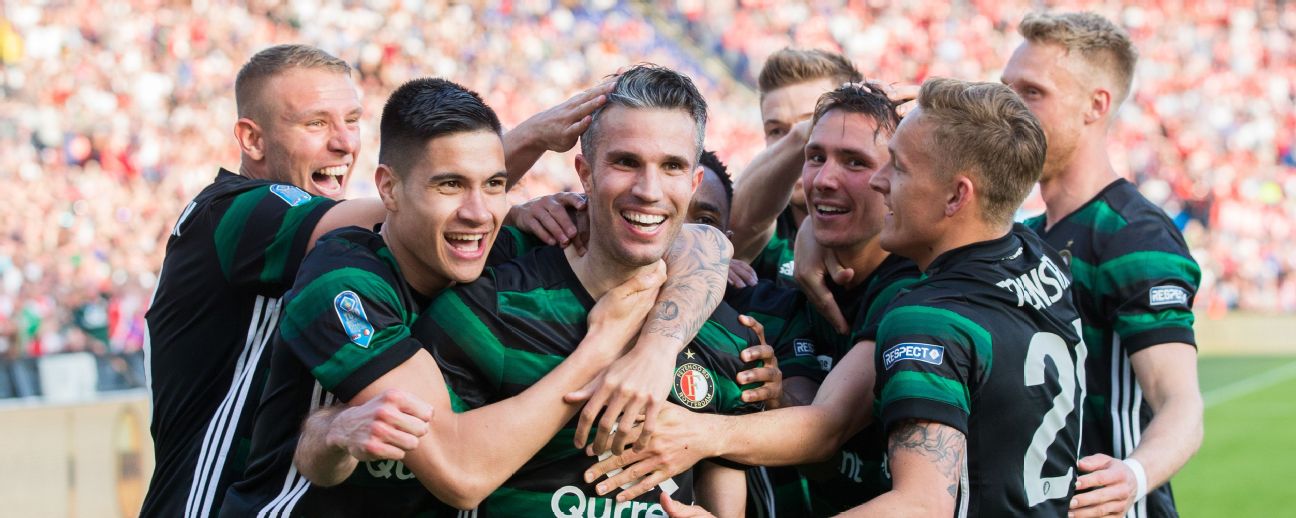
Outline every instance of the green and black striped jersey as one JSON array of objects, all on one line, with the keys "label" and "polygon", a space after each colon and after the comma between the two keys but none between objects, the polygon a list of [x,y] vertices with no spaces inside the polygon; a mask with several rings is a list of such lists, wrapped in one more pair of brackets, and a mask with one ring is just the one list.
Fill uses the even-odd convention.
[{"label": "green and black striped jersey", "polygon": [[[859,284],[849,289],[829,282],[830,289],[851,326],[850,334],[840,334],[814,309],[799,290],[780,286],[763,280],[754,287],[731,291],[726,297],[741,313],[751,315],[766,326],[766,338],[775,348],[785,378],[801,376],[822,382],[832,368],[860,341],[873,340],[885,308],[900,293],[919,278],[920,272],[912,261],[891,254]],[[890,483],[880,474],[884,450],[879,427],[871,426],[853,436],[829,461],[800,467],[803,478],[780,473],[781,469],[768,469],[769,487],[763,493],[773,494],[778,515],[795,515],[808,505],[814,516],[830,516],[842,512],[886,491]],[[797,494],[796,486],[805,486],[809,504],[800,501],[799,497],[785,504],[780,497]],[[779,330],[773,334],[768,333],[771,328]]]},{"label": "green and black striped jersey", "polygon": [[791,207],[787,207],[780,214],[776,220],[774,233],[761,251],[750,263],[758,278],[775,281],[781,286],[790,287],[796,287],[793,277],[794,257],[793,249],[798,229]]},{"label": "green and black striped jersey", "polygon": [[[418,320],[414,334],[430,344],[459,410],[477,408],[517,395],[542,378],[572,353],[587,333],[587,317],[595,303],[573,272],[561,248],[544,246],[514,260],[487,270],[477,281],[448,290],[436,298]],[[550,442],[475,510],[477,516],[599,516],[624,512],[660,515],[657,490],[634,501],[615,505],[613,500],[594,496],[593,485],[583,482],[583,472],[597,460],[573,447],[574,418]],[[756,340],[750,330],[738,323],[735,311],[722,304],[678,357],[670,401],[695,411],[737,414],[760,410],[740,399],[742,388],[734,381],[737,373],[747,368],[738,353]],[[679,489],[675,496],[691,502],[691,474],[687,472],[672,479]]]},{"label": "green and black striped jersey", "polygon": [[312,485],[291,465],[302,421],[316,408],[347,401],[373,382],[414,355],[423,345],[411,335],[411,324],[428,299],[411,288],[402,277],[399,266],[379,234],[357,227],[347,227],[326,234],[306,258],[291,292],[286,296],[279,334],[271,358],[271,371],[256,419],[250,466],[244,479],[230,487],[222,516],[354,516],[358,515],[407,516],[431,504],[431,498],[412,474],[397,462],[363,462],[346,482],[330,489]]},{"label": "green and black striped jersey", "polygon": [[[1046,230],[1044,214],[1025,223],[1060,252],[1074,278],[1076,299],[1084,325],[1084,337],[1091,350],[1086,368],[1088,393],[1085,402],[1084,455],[1102,453],[1121,459],[1132,453],[1152,416],[1152,409],[1146,405],[1130,364],[1130,355],[1153,345],[1176,342],[1195,345],[1192,304],[1201,279],[1201,271],[1189,252],[1184,239],[1163,211],[1144,198],[1133,184],[1121,178],[1108,186],[1090,201]],[[1177,516],[1169,483],[1152,491],[1130,511],[1136,516]]]},{"label": "green and black striped jersey", "polygon": [[[310,484],[292,465],[301,424],[312,410],[339,402],[345,402],[422,349],[429,349],[412,331],[412,323],[430,299],[408,285],[394,256],[380,234],[354,226],[326,233],[303,262],[292,290],[286,297],[279,335],[271,359],[271,370],[256,419],[250,465],[243,480],[233,485],[228,493],[223,516],[434,516],[448,508],[431,495],[401,461],[363,461],[343,484],[327,488]],[[487,264],[498,264],[535,245],[534,237],[504,226],[491,249]]]},{"label": "green and black striped jersey", "polygon": [[315,197],[292,185],[250,179],[222,169],[213,181],[182,212],[169,237],[157,290],[147,314],[146,351],[152,400],[152,425],[156,465],[141,512],[142,516],[208,516],[220,509],[226,488],[241,476],[246,464],[254,414],[265,378],[270,342],[275,333],[283,294],[290,288],[317,222],[337,202],[323,197]]},{"label": "green and black striped jersey", "polygon": [[877,332],[875,409],[887,435],[909,420],[933,421],[959,430],[967,440],[967,459],[956,499],[958,516],[1064,516],[1074,489],[1080,438],[1080,403],[1084,394],[1083,372],[1086,350],[1080,335],[1080,317],[1073,304],[1070,279],[1061,267],[1061,258],[1036,235],[1021,225],[999,239],[971,244],[942,254],[931,263],[924,275],[888,307]]}]

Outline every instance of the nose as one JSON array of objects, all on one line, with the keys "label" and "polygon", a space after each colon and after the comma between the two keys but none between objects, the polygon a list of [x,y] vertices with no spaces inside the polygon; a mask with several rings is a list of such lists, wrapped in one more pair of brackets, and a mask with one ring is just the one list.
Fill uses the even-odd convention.
[{"label": "nose", "polygon": [[462,220],[471,225],[484,225],[489,223],[494,219],[486,196],[481,189],[472,189],[466,194],[464,199],[457,212],[457,216]]},{"label": "nose", "polygon": [[883,194],[888,194],[890,189],[890,184],[891,166],[886,166],[872,175],[869,182],[869,185],[873,190]]},{"label": "nose", "polygon": [[353,127],[343,122],[336,126],[328,143],[330,151],[345,155],[353,155],[357,153],[359,145],[359,131],[358,126]]},{"label": "nose", "polygon": [[828,158],[818,170],[813,173],[810,185],[816,191],[825,191],[836,190],[840,188],[840,168],[834,159]]},{"label": "nose", "polygon": [[659,166],[649,166],[636,175],[635,181],[631,189],[630,193],[642,202],[650,203],[660,201],[663,197],[661,181],[660,177],[662,173]]}]

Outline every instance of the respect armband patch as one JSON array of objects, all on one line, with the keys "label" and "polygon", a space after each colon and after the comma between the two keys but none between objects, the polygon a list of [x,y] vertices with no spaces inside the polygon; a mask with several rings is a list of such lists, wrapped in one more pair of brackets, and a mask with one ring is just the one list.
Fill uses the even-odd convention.
[{"label": "respect armband patch", "polygon": [[883,353],[884,369],[889,370],[899,362],[909,360],[922,362],[934,365],[942,365],[944,356],[944,346],[922,343],[902,343],[891,347]]},{"label": "respect armband patch", "polygon": [[1171,305],[1177,305],[1188,306],[1188,295],[1187,290],[1179,286],[1167,285],[1154,287],[1149,290],[1149,305],[1153,307]]}]

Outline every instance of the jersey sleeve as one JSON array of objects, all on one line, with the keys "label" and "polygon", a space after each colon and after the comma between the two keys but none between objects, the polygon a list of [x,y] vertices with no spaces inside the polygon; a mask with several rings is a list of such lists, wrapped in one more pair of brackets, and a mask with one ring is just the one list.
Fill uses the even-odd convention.
[{"label": "jersey sleeve", "polygon": [[971,391],[974,381],[988,375],[991,358],[991,337],[988,331],[964,315],[948,309],[923,305],[900,305],[887,312],[879,327],[875,363],[878,375],[875,389],[877,410],[887,434],[900,422],[913,419],[937,422],[953,427],[966,435]]},{"label": "jersey sleeve", "polygon": [[1192,306],[1201,278],[1200,268],[1187,251],[1185,246],[1160,218],[1144,218],[1130,224],[1113,236],[1098,268],[1098,295],[1104,303],[1103,314],[1112,315],[1112,328],[1129,354],[1157,344],[1179,342],[1195,345]]},{"label": "jersey sleeve", "polygon": [[850,341],[852,345],[867,340],[876,341],[878,327],[887,307],[894,301],[899,294],[917,281],[922,275],[912,263],[908,263],[903,267],[889,271],[886,275],[873,280],[866,294],[867,299],[860,306],[860,311],[852,321],[853,327]]},{"label": "jersey sleeve", "polygon": [[541,240],[532,235],[512,226],[503,226],[500,231],[492,247],[487,259],[487,266],[493,266],[504,263],[521,256],[534,249],[546,245]]},{"label": "jersey sleeve", "polygon": [[[305,365],[324,388],[346,402],[370,384],[414,355],[423,346],[410,335],[409,316],[400,296],[387,280],[367,269],[343,265],[331,265],[329,272],[295,287],[283,312],[280,334],[283,345]],[[330,254],[311,254],[306,261],[334,259]]]},{"label": "jersey sleeve", "polygon": [[310,237],[322,216],[338,202],[321,196],[312,196],[299,188],[288,184],[265,184],[216,202],[229,204],[219,217],[213,239],[222,274],[232,285],[247,287],[256,292],[283,292],[292,284],[310,242]]},{"label": "jersey sleeve", "polygon": [[493,315],[498,315],[497,291],[492,271],[488,270],[477,281],[442,292],[420,316],[415,326],[415,335],[429,345],[444,377],[456,411],[481,407],[495,401],[504,380],[508,351],[490,327]]}]

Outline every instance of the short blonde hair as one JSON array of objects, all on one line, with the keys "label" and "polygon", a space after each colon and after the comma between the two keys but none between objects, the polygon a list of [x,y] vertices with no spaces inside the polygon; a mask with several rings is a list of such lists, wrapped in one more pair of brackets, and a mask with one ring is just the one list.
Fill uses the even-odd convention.
[{"label": "short blonde hair", "polygon": [[962,171],[973,172],[981,206],[988,219],[998,223],[1010,223],[1015,212],[1041,175],[1046,153],[1046,139],[1041,125],[1022,100],[1008,87],[1000,83],[968,82],[943,78],[932,78],[923,83],[918,96],[921,117],[932,127],[931,149],[936,150],[938,174],[948,177]]},{"label": "short blonde hair", "polygon": [[1104,17],[1095,13],[1083,12],[1079,13],[1031,13],[1024,18],[1018,28],[1019,33],[1029,42],[1059,45],[1069,52],[1077,52],[1090,65],[1109,74],[1114,82],[1115,94],[1113,106],[1118,105],[1129,95],[1138,54],[1127,33]]},{"label": "short blonde hair", "polygon": [[806,50],[785,48],[769,56],[761,69],[758,79],[758,88],[762,98],[771,91],[793,85],[821,79],[828,79],[833,83],[833,87],[846,83],[860,82],[863,78],[851,61],[844,55],[817,49]]},{"label": "short blonde hair", "polygon": [[265,101],[260,94],[268,81],[275,76],[293,69],[322,69],[349,76],[352,70],[348,63],[316,47],[298,44],[282,44],[263,49],[253,56],[240,70],[235,79],[235,95],[238,117],[257,118],[263,109]]}]

